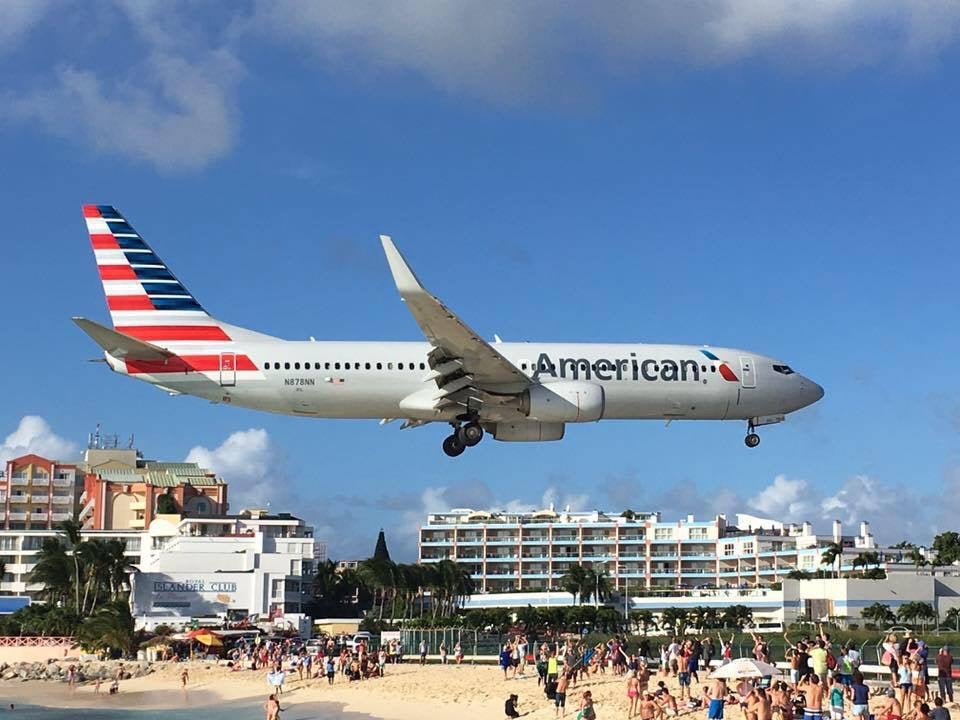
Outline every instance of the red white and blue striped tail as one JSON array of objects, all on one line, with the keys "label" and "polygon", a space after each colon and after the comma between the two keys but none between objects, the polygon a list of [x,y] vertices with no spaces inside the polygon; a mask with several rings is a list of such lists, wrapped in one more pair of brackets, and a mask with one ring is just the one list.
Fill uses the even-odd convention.
[{"label": "red white and blue striped tail", "polygon": [[115,331],[162,347],[170,343],[199,344],[210,342],[229,342],[231,338],[220,323],[210,316],[120,213],[110,205],[84,205],[83,212]]}]

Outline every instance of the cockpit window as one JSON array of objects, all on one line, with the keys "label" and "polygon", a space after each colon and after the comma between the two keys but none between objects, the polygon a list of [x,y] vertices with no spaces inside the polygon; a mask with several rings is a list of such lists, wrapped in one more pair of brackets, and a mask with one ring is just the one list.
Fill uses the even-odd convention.
[{"label": "cockpit window", "polygon": [[789,366],[785,365],[777,365],[775,364],[772,366],[774,371],[785,375],[789,375],[795,373]]}]

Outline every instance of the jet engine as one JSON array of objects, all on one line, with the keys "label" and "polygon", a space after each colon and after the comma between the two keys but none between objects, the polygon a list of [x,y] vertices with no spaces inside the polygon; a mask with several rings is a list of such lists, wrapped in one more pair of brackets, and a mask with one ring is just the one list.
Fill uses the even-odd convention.
[{"label": "jet engine", "polygon": [[590,422],[600,420],[604,412],[605,398],[603,387],[594,383],[578,381],[559,381],[541,385],[536,385],[525,391],[521,397],[521,412],[532,419],[545,423],[582,422]]}]

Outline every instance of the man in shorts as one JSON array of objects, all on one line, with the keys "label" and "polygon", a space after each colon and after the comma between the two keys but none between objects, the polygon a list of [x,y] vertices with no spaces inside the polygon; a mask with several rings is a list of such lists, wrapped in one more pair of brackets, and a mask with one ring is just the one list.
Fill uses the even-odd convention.
[{"label": "man in shorts", "polygon": [[685,663],[678,674],[679,692],[679,700],[682,702],[685,698],[689,701],[690,697],[691,673],[688,665]]},{"label": "man in shorts", "polygon": [[852,707],[852,715],[854,720],[862,719],[867,720],[869,713],[869,699],[870,691],[869,687],[865,685],[863,675],[858,671],[854,671],[850,688]]},{"label": "man in shorts", "polygon": [[711,684],[709,689],[705,687],[703,690],[706,700],[708,700],[707,716],[708,720],[723,720],[724,716],[724,707],[726,700],[727,692],[727,688],[725,680],[721,678],[716,678]]},{"label": "man in shorts", "polygon": [[558,679],[555,692],[555,717],[565,717],[565,709],[566,693],[570,678],[569,673],[563,673]]}]

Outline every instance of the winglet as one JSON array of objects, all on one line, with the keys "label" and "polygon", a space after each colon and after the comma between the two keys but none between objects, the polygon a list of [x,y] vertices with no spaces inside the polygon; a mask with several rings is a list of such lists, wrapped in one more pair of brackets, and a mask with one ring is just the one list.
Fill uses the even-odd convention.
[{"label": "winglet", "polygon": [[385,235],[380,235],[381,242],[392,274],[401,297],[405,297],[409,293],[422,293],[426,292],[422,284],[413,272],[389,236]]},{"label": "winglet", "polygon": [[88,319],[80,317],[73,317],[73,322],[110,355],[121,360],[127,359],[149,361],[162,361],[175,357],[175,353],[108,328]]}]

